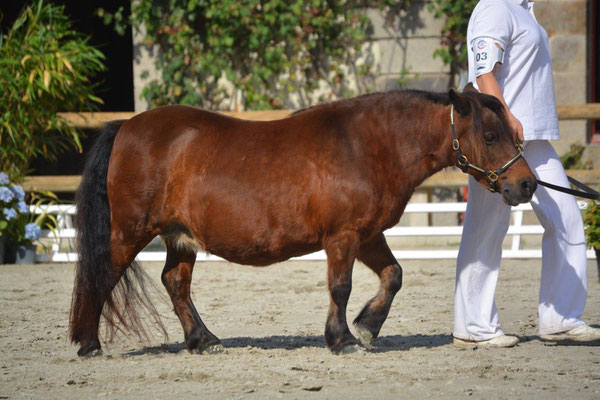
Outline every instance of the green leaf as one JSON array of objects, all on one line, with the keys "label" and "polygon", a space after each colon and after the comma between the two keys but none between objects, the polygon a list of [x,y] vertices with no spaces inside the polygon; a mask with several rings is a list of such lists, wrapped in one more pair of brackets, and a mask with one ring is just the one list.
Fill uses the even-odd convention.
[{"label": "green leaf", "polygon": [[[2,118],[0,125],[0,169],[7,172],[12,177],[24,176],[29,170],[29,161],[41,154],[55,160],[59,153],[69,146],[80,147],[79,133],[73,129],[64,129],[66,125],[56,123],[56,112],[63,111],[97,108],[93,92],[98,85],[89,83],[94,75],[104,69],[102,53],[90,46],[88,38],[73,30],[62,6],[57,6],[46,0],[37,0],[24,9],[6,35],[0,49],[0,85],[6,95],[0,97],[0,114]],[[58,129],[54,132],[46,132],[47,128]]]}]

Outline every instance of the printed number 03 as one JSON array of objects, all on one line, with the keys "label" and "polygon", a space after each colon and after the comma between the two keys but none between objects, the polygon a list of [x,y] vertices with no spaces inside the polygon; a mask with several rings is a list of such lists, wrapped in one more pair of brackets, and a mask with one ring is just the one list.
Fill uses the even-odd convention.
[{"label": "printed number 03", "polygon": [[483,52],[481,53],[477,53],[476,56],[476,60],[477,62],[481,60],[487,60],[487,52]]}]

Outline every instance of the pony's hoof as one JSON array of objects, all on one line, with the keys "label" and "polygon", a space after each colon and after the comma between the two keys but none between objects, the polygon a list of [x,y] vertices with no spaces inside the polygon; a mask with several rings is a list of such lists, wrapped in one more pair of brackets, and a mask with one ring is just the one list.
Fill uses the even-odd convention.
[{"label": "pony's hoof", "polygon": [[79,357],[84,358],[91,358],[100,357],[104,355],[103,351],[100,347],[99,349],[95,349],[90,351],[83,354],[79,354],[78,352]]},{"label": "pony's hoof", "polygon": [[334,347],[330,347],[330,351],[335,355],[350,354],[358,352],[363,350],[359,343],[356,339],[352,338],[354,340],[348,340],[338,344]]},{"label": "pony's hoof", "polygon": [[201,354],[218,354],[224,352],[224,348],[219,342],[218,344],[214,344],[210,345],[203,349],[198,351]]},{"label": "pony's hoof", "polygon": [[370,350],[372,349],[372,344],[371,344],[374,338],[373,334],[366,328],[362,326],[359,324],[354,324],[358,338],[363,346],[367,349]]},{"label": "pony's hoof", "polygon": [[77,353],[78,356],[82,358],[86,358],[102,356],[103,354],[99,341],[95,340],[91,340],[83,343]]},{"label": "pony's hoof", "polygon": [[352,354],[357,353],[363,351],[361,347],[357,344],[353,344],[355,345],[350,345],[346,346],[341,350],[339,354]]}]

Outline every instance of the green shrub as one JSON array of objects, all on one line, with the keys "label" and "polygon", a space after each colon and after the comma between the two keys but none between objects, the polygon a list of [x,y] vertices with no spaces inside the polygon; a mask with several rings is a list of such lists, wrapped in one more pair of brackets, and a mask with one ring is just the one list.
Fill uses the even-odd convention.
[{"label": "green shrub", "polygon": [[[154,106],[177,103],[194,105],[214,109],[228,109],[235,106],[231,99],[237,99],[247,109],[273,109],[305,107],[320,101],[345,97],[370,91],[374,85],[374,72],[369,51],[364,51],[372,25],[365,12],[370,8],[381,8],[393,21],[410,0],[352,0],[340,1],[318,0],[141,0],[132,3],[130,21],[124,19],[122,7],[113,14],[103,9],[98,9],[98,15],[107,23],[114,23],[117,32],[124,32],[125,23],[130,23],[134,29],[146,28],[145,44],[158,47],[156,66],[162,77],[148,83],[141,94]],[[314,94],[321,91],[326,93],[318,99]],[[234,87],[229,86],[220,78],[226,78]]]},{"label": "green shrub", "polygon": [[94,85],[90,83],[90,77],[104,69],[102,53],[88,44],[89,39],[74,31],[68,18],[64,15],[62,6],[46,4],[44,0],[37,0],[24,9],[3,39],[0,49],[0,85],[2,92],[0,99],[0,170],[7,172],[13,179],[20,180],[28,171],[30,161],[40,155],[52,160],[62,151],[73,146],[81,151],[80,134],[72,125],[56,115],[60,111],[89,110],[102,101],[93,95]]},{"label": "green shrub", "polygon": [[591,201],[593,202],[589,202],[586,208],[583,212],[584,223],[588,246],[598,249],[600,248],[600,202],[596,201]]},{"label": "green shrub", "polygon": [[591,169],[591,162],[589,161],[584,163],[582,160],[583,153],[586,147],[586,146],[580,143],[571,143],[569,151],[568,151],[560,157],[560,159],[564,168],[567,169]]}]

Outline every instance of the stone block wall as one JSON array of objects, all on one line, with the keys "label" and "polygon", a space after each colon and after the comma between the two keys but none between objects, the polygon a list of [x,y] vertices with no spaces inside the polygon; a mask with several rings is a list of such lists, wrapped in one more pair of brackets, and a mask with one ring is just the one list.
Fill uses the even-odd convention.
[{"label": "stone block wall", "polygon": [[399,79],[408,77],[408,87],[426,90],[443,91],[447,90],[449,67],[445,66],[439,58],[433,58],[433,52],[440,47],[441,33],[443,21],[435,18],[427,9],[428,1],[416,0],[411,2],[410,8],[401,15],[399,26],[392,27],[385,25],[384,17],[380,11],[374,10],[368,12],[374,26],[374,30],[372,38],[373,44],[374,58],[378,66],[377,90],[386,90],[397,88]]},{"label": "stone block wall", "polygon": [[[587,87],[589,80],[587,68],[587,26],[586,22],[587,10],[587,0],[539,0],[535,2],[534,10],[537,20],[547,31],[550,41],[554,76],[555,92],[557,104],[581,104],[587,102]],[[569,149],[570,143],[586,143],[587,121],[560,121],[560,127],[561,140],[553,143],[558,153],[562,154]]]}]

